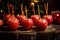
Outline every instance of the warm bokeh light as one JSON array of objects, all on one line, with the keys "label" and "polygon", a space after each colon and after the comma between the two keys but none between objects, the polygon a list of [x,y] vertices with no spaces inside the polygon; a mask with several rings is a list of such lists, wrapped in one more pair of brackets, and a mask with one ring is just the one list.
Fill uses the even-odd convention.
[{"label": "warm bokeh light", "polygon": [[34,5],[34,2],[31,2],[31,5]]},{"label": "warm bokeh light", "polygon": [[0,10],[1,14],[3,11],[4,10]]},{"label": "warm bokeh light", "polygon": [[37,1],[39,0],[34,0],[35,3],[39,2]]},{"label": "warm bokeh light", "polygon": [[11,7],[14,5],[10,4],[10,8]]}]

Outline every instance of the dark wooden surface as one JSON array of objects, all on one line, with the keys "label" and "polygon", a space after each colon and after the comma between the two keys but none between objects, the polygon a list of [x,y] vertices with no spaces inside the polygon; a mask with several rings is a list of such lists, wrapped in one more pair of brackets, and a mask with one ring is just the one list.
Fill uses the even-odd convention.
[{"label": "dark wooden surface", "polygon": [[0,39],[3,40],[60,40],[60,26],[58,25],[49,25],[45,31],[30,31],[32,30],[28,31],[23,31],[19,30],[13,31],[0,31]]}]

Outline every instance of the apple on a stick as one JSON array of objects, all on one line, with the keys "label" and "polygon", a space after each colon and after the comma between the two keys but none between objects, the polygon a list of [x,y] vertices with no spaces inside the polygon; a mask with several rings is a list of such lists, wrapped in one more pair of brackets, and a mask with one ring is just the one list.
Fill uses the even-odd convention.
[{"label": "apple on a stick", "polygon": [[9,6],[9,4],[7,4],[8,10],[8,14],[4,14],[4,19],[7,20],[11,17]]},{"label": "apple on a stick", "polygon": [[34,2],[31,3],[31,4],[33,7],[33,13],[34,15],[31,16],[32,21],[33,19],[34,25],[36,25],[36,21],[40,19],[40,16],[35,14],[34,4]]},{"label": "apple on a stick", "polygon": [[17,18],[19,19],[21,26],[23,21],[24,20],[27,18],[24,14],[23,7],[23,2],[21,5],[21,12],[22,12],[20,16],[18,13]]},{"label": "apple on a stick", "polygon": [[48,2],[47,5],[45,3],[44,5],[46,13],[47,14],[42,17],[45,18],[47,20],[48,24],[52,24],[53,20],[52,15],[48,15]]},{"label": "apple on a stick", "polygon": [[[38,19],[36,23],[36,28],[41,31],[43,31],[47,28],[48,24],[48,23],[46,19],[40,17],[39,21]],[[38,13],[40,16],[40,9],[38,4]]]},{"label": "apple on a stick", "polygon": [[14,5],[12,8],[12,14],[10,18],[8,19],[7,24],[9,29],[12,30],[17,30],[17,29],[19,26],[19,21],[14,15]]},{"label": "apple on a stick", "polygon": [[[32,28],[33,24],[33,20],[29,18],[30,19],[25,19],[22,23],[22,25],[23,29],[28,30],[30,30]],[[26,18],[27,16],[27,7],[25,6]]]}]

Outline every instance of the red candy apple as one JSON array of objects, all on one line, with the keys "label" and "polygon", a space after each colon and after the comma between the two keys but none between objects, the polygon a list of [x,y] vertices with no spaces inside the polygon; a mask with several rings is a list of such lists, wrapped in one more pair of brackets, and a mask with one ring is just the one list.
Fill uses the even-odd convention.
[{"label": "red candy apple", "polygon": [[60,17],[57,21],[58,24],[60,24]]},{"label": "red candy apple", "polygon": [[27,19],[27,17],[23,15],[20,15],[16,17],[19,19],[21,26],[23,21],[23,20]]},{"label": "red candy apple", "polygon": [[31,19],[25,19],[22,23],[22,27],[26,30],[28,30],[32,28],[33,24],[33,20]]},{"label": "red candy apple", "polygon": [[36,24],[36,28],[37,26],[38,30],[43,31],[47,28],[48,24],[47,20],[45,19],[39,19]]},{"label": "red candy apple", "polygon": [[32,15],[31,18],[33,21],[35,25],[36,23],[36,21],[40,19],[40,16],[38,15]]},{"label": "red candy apple", "polygon": [[7,22],[8,28],[12,30],[16,30],[18,28],[19,24],[19,20],[16,18],[14,17],[16,16],[11,16],[8,20]]},{"label": "red candy apple", "polygon": [[4,14],[4,19],[7,20],[13,15],[10,14],[6,14],[5,16]]},{"label": "red candy apple", "polygon": [[51,15],[44,15],[43,18],[45,18],[47,20],[48,24],[51,24],[53,21],[53,19]]},{"label": "red candy apple", "polygon": [[56,22],[57,22],[57,21],[60,17],[60,13],[58,12],[54,12],[56,13],[52,13],[53,21]]},{"label": "red candy apple", "polygon": [[0,27],[4,25],[4,21],[0,19]]}]

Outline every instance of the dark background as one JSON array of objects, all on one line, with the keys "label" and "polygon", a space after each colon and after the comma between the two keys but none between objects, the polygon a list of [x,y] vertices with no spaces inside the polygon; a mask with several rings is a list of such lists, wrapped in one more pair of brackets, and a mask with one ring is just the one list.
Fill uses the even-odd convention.
[{"label": "dark background", "polygon": [[[32,9],[29,4],[30,4],[31,0],[0,0],[0,9],[1,9],[5,12],[3,13],[8,13],[7,7],[7,3],[12,3],[15,7],[15,14],[20,13],[21,13],[20,4],[23,3],[25,5],[22,7],[26,7],[24,6],[26,5],[29,11],[29,13],[28,11],[29,15],[28,13],[29,17],[34,13],[30,10]],[[60,5],[60,0],[47,0],[48,3],[49,3],[49,13],[52,11],[56,11],[56,10],[60,11],[60,7],[59,3]],[[40,2],[39,1],[41,11],[41,15],[44,15],[45,14],[44,5],[43,5],[46,1],[46,0],[39,0]],[[35,12],[37,9],[36,4],[35,6]],[[36,13],[37,15],[37,12]]]},{"label": "dark background", "polygon": [[60,0],[49,0],[49,13],[51,11],[55,11],[56,10],[60,11]]}]

